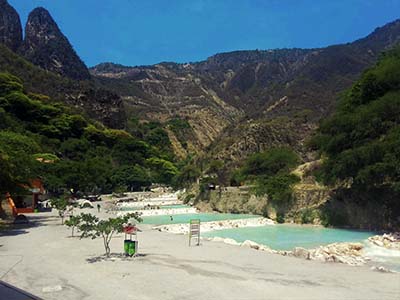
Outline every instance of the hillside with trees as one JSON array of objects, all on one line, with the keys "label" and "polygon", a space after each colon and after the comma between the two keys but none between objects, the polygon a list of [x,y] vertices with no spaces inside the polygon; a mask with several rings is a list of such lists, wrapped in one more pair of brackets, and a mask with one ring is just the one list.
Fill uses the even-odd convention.
[{"label": "hillside with trees", "polygon": [[[317,176],[322,182],[336,188],[336,198],[343,201],[363,207],[376,207],[375,216],[388,226],[399,224],[398,216],[400,215],[400,170],[400,47],[383,54],[377,65],[364,73],[359,80],[342,98],[335,113],[329,118],[322,122],[316,135],[312,140],[311,145],[320,152],[323,159],[322,168],[318,171]],[[351,215],[342,210],[341,214],[333,216],[340,223],[351,223]]]},{"label": "hillside with trees", "polygon": [[[144,187],[149,187],[153,181],[171,185],[178,171],[173,161],[173,155],[167,144],[160,146],[158,138],[154,138],[156,125],[151,128],[142,127],[142,139],[123,130],[111,129],[99,123],[78,113],[71,107],[52,101],[48,96],[26,92],[22,80],[17,77],[7,73],[0,73],[0,136],[1,192],[15,191],[23,184],[34,178],[41,178],[48,190],[56,194],[68,190],[79,191],[83,193],[107,193],[117,190],[139,190]],[[156,131],[160,136],[164,132]]]}]

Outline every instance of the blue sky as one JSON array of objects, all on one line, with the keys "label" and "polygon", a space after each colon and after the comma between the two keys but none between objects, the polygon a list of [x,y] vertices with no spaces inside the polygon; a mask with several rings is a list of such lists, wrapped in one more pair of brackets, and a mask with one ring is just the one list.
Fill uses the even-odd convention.
[{"label": "blue sky", "polygon": [[216,53],[238,50],[284,48],[298,47],[303,48],[321,47],[333,44],[349,42],[367,35],[376,28],[400,17],[400,0],[8,0],[19,12],[24,26],[29,12],[37,6],[42,6],[49,10],[63,32],[68,38],[78,53],[88,66],[107,61],[129,65],[143,65],[157,63],[163,61],[186,62],[203,60]]}]

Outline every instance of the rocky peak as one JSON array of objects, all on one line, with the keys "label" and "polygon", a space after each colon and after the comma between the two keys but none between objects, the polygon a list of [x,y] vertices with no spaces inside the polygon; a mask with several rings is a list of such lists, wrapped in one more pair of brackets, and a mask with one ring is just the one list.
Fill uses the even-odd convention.
[{"label": "rocky peak", "polygon": [[400,42],[400,19],[398,19],[385,25],[381,27],[376,28],[373,32],[366,37],[358,40],[354,42],[354,44],[368,49],[369,51],[380,52],[384,50],[392,47]]},{"label": "rocky peak", "polygon": [[22,28],[19,15],[16,11],[12,6],[8,4],[7,0],[0,0],[0,43],[3,44],[15,52],[22,43]]},{"label": "rocky peak", "polygon": [[76,53],[66,37],[62,33],[58,26],[46,9],[40,7],[33,10],[29,15],[25,30],[25,38],[21,52],[25,57],[33,63],[45,69],[73,79],[82,80],[91,78],[87,68]]}]

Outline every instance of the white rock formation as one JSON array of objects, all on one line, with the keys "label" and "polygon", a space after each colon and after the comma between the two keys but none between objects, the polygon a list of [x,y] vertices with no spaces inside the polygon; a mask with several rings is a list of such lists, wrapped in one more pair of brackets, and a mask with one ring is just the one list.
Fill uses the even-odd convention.
[{"label": "white rock formation", "polygon": [[[226,220],[206,222],[201,222],[201,232],[209,232],[209,231],[225,229],[247,227],[253,227],[269,225],[274,225],[273,221],[266,218],[261,217],[257,218],[240,219],[232,220]],[[152,227],[156,230],[169,232],[174,233],[187,234],[189,231],[189,224],[170,224],[168,225],[163,225]]]},{"label": "white rock formation", "polygon": [[188,207],[190,208],[178,208],[164,209],[144,210],[143,210],[121,211],[117,213],[118,216],[122,216],[126,214],[134,212],[139,214],[143,217],[148,216],[167,215],[188,214],[193,214],[197,213],[197,209],[193,207]]},{"label": "white rock formation", "polygon": [[400,251],[400,232],[396,232],[394,233],[386,234],[373,236],[373,237],[368,238],[368,241],[377,246],[387,248],[387,249],[398,250]]}]

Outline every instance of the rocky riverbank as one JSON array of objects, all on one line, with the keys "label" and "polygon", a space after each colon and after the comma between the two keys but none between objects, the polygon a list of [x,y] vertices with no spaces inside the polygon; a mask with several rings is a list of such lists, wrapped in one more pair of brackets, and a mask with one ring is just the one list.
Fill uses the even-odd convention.
[{"label": "rocky riverbank", "polygon": [[292,251],[280,250],[274,250],[265,245],[259,244],[253,241],[247,240],[241,243],[229,238],[213,237],[215,238],[206,238],[205,240],[220,242],[225,242],[223,243],[244,247],[248,247],[253,249],[281,255],[286,256],[291,256],[311,260],[326,262],[336,262],[354,266],[359,266],[363,265],[369,261],[369,258],[363,256],[362,251],[364,247],[362,243],[335,243],[312,249],[307,249],[300,247],[295,247]]},{"label": "rocky riverbank", "polygon": [[[232,220],[226,220],[206,222],[201,222],[201,231],[206,232],[216,230],[235,228],[248,227],[252,227],[270,225],[274,225],[274,222],[272,220],[265,218],[261,217],[259,218],[240,219]],[[187,234],[189,231],[189,224],[172,224],[168,225],[162,225],[153,227],[153,229],[177,234]]]},{"label": "rocky riverbank", "polygon": [[400,252],[400,232],[396,232],[394,233],[386,234],[373,236],[373,237],[368,238],[368,241],[377,246],[387,248],[385,249],[399,250]]}]

